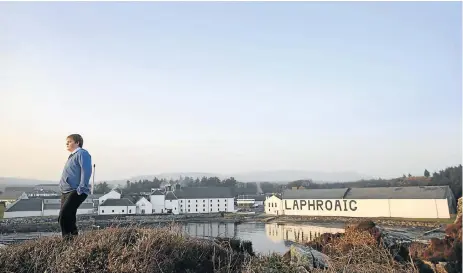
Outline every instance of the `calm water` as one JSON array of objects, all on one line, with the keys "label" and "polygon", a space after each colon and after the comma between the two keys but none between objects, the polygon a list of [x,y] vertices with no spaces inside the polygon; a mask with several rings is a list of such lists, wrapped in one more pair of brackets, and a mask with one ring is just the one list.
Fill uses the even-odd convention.
[{"label": "calm water", "polygon": [[[244,223],[240,224],[211,222],[212,223],[188,223],[183,225],[183,228],[186,233],[192,236],[207,238],[222,237],[237,238],[252,241],[254,250],[265,255],[271,252],[283,253],[289,249],[290,245],[294,242],[301,243],[309,241],[324,233],[331,233],[344,232],[344,223],[323,224],[319,223],[307,224],[279,224],[273,223],[269,224],[261,223]],[[431,237],[441,237],[440,234],[431,234],[426,237],[420,237],[426,230],[414,228],[387,228],[391,232],[407,236],[413,238],[428,239]],[[57,235],[59,233],[15,233],[17,234],[0,235],[0,244],[5,240],[17,238],[44,236]]]}]

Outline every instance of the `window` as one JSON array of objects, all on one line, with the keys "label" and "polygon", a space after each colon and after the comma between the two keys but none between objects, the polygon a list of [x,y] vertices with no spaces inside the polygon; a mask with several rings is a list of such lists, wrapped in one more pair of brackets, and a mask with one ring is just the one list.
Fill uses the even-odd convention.
[{"label": "window", "polygon": [[210,200],[211,203],[213,200]]},{"label": "window", "polygon": [[203,200],[203,204],[205,202],[204,198]]},{"label": "window", "polygon": [[112,210],[112,213],[114,213],[114,210]]},{"label": "window", "polygon": [[188,209],[188,212],[190,212],[190,209]]},{"label": "window", "polygon": [[183,200],[180,200],[180,203],[183,203]]},{"label": "window", "polygon": [[212,211],[212,208],[209,210]]},{"label": "window", "polygon": [[190,203],[190,200],[188,200],[188,203]]},{"label": "window", "polygon": [[131,213],[131,210],[129,210],[129,213]]},{"label": "window", "polygon": [[198,201],[199,200],[195,200],[197,204]]},{"label": "window", "polygon": [[199,210],[195,209],[196,212]]},{"label": "window", "polygon": [[190,208],[190,205],[188,205],[188,208]]},{"label": "window", "polygon": [[180,208],[183,208],[183,205],[180,205]]},{"label": "window", "polygon": [[203,207],[205,207],[205,204],[203,204]]},{"label": "window", "polygon": [[203,212],[205,212],[205,209],[203,207]]},{"label": "window", "polygon": [[102,213],[104,213],[104,210],[102,210]]},{"label": "window", "polygon": [[124,210],[122,210],[122,213],[124,213]]}]

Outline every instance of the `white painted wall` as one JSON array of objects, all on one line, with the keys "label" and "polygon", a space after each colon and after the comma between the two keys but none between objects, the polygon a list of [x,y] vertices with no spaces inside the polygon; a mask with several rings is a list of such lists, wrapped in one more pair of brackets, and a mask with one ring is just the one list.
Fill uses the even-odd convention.
[{"label": "white painted wall", "polygon": [[58,216],[60,211],[60,209],[47,209],[43,211],[43,216]]},{"label": "white painted wall", "polygon": [[166,213],[165,210],[165,196],[163,195],[151,195],[150,197],[150,201],[152,205],[153,213],[158,214],[162,213]]},{"label": "white painted wall", "polygon": [[79,215],[90,214],[94,214],[94,212],[93,208],[90,208],[86,209],[78,209],[76,214]]},{"label": "white painted wall", "polygon": [[172,210],[172,213],[175,214],[179,214],[179,201],[177,200],[170,200],[172,201],[170,205]]},{"label": "white painted wall", "polygon": [[139,214],[152,214],[153,207],[151,203],[144,197],[137,201],[136,206],[136,213]]},{"label": "white painted wall", "polygon": [[226,212],[235,212],[235,205],[234,198],[227,198],[227,203]]},{"label": "white painted wall", "polygon": [[[317,199],[319,200],[311,199],[298,200],[292,199],[285,199],[282,203],[285,215],[294,215],[317,216],[332,216],[355,217],[390,217],[389,206],[389,199],[359,199],[355,200],[345,199]],[[294,205],[295,200],[299,207]],[[309,209],[309,204],[311,205]]]},{"label": "white painted wall", "polygon": [[132,206],[99,206],[98,210],[98,214],[101,215],[119,215],[136,214],[136,206],[134,205]]},{"label": "white painted wall", "polygon": [[99,198],[99,204],[101,205],[105,200],[110,199],[119,199],[121,198],[121,194],[116,191],[112,190],[111,191],[104,195]]},{"label": "white painted wall", "polygon": [[[286,199],[281,201],[281,210],[278,206],[279,202],[277,197],[272,196],[265,201],[265,213],[275,215],[278,213],[286,215],[315,216],[330,216],[353,217],[383,217],[406,218],[450,218],[449,208],[447,199],[438,200],[432,199],[338,199]],[[271,203],[277,204],[277,207],[270,206]]]},{"label": "white painted wall", "polygon": [[279,198],[275,196],[271,196],[264,201],[264,209],[266,214],[275,215],[283,215],[282,200]]},{"label": "white painted wall", "polygon": [[391,199],[390,202],[391,217],[406,218],[450,218],[448,202],[446,199]]},{"label": "white painted wall", "polygon": [[14,212],[4,212],[4,218],[12,218],[25,217],[42,216],[42,211],[16,211]]},{"label": "white painted wall", "polygon": [[187,214],[202,213],[207,213],[230,212],[235,212],[234,205],[234,198],[210,198],[208,199],[179,199],[178,201],[179,209],[179,213]]}]

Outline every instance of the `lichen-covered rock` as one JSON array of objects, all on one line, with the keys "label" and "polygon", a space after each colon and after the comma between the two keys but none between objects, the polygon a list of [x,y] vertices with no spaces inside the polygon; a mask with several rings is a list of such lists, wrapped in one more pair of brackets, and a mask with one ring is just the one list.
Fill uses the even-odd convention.
[{"label": "lichen-covered rock", "polygon": [[315,268],[319,268],[323,269],[328,268],[329,260],[328,256],[310,247],[300,245],[292,244],[290,249],[285,255],[289,260],[291,264],[299,267],[303,267],[309,271]]}]

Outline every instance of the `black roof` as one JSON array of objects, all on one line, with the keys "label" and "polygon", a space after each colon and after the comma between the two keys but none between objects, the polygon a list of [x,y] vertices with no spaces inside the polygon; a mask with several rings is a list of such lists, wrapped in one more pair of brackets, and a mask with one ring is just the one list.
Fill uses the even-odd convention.
[{"label": "black roof", "polygon": [[25,211],[42,211],[42,199],[37,199],[33,198],[35,199],[21,199],[16,202],[5,211],[6,212]]},{"label": "black roof", "polygon": [[344,196],[347,190],[347,188],[338,188],[336,189],[294,189],[285,190],[283,193],[283,199],[343,199]]},{"label": "black roof", "polygon": [[389,187],[355,188],[350,189],[347,193],[345,199],[444,199],[451,198],[453,194],[449,186],[413,186],[409,187]]},{"label": "black roof", "polygon": [[103,202],[100,206],[134,206],[134,203],[130,200],[126,198],[121,198],[123,199],[108,199]]},{"label": "black roof", "polygon": [[152,193],[150,194],[152,195],[164,195],[160,190],[156,190]]},{"label": "black roof", "polygon": [[178,199],[197,199],[218,198],[233,198],[233,195],[230,189],[226,187],[186,187],[181,189],[174,192]]},{"label": "black roof", "polygon": [[177,199],[176,195],[172,192],[168,192],[166,195],[165,200],[177,200]]}]

